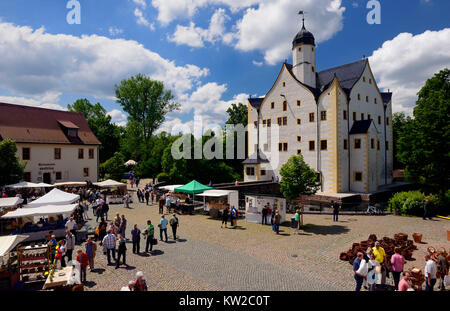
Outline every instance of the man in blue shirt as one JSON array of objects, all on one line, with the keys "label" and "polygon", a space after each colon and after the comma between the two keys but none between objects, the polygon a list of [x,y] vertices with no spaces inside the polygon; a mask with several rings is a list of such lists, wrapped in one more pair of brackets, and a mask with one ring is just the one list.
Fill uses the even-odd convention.
[{"label": "man in blue shirt", "polygon": [[160,240],[163,241],[163,231],[165,235],[165,242],[168,242],[167,229],[168,220],[166,219],[164,215],[162,215],[158,227],[159,225],[160,231]]},{"label": "man in blue shirt", "polygon": [[355,291],[359,292],[361,288],[365,277],[361,275],[357,272],[359,269],[361,262],[363,259],[363,253],[359,252],[357,253],[357,257],[354,261],[353,265],[354,277],[356,281],[356,286]]}]

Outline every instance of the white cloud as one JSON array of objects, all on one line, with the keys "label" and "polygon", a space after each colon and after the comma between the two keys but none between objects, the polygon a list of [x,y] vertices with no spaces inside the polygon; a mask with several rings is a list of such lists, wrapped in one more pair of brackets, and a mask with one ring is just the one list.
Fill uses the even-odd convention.
[{"label": "white cloud", "polygon": [[384,42],[381,48],[373,52],[369,60],[373,71],[376,78],[379,79],[378,86],[386,91],[389,89],[393,92],[393,111],[404,111],[411,113],[417,99],[417,93],[425,83],[427,79],[431,78],[434,74],[445,68],[450,68],[450,27],[439,31],[428,31],[414,36],[410,33],[401,33],[391,40]]},{"label": "white cloud", "polygon": [[359,6],[360,5],[356,2],[353,2],[352,5],[353,8],[358,8]]},{"label": "white cloud", "polygon": [[185,26],[177,25],[176,29],[173,35],[168,37],[168,40],[177,44],[180,45],[184,44],[193,47],[204,47],[204,41],[212,43],[221,40],[228,44],[231,42],[230,34],[225,33],[226,31],[225,22],[230,18],[225,13],[224,9],[220,8],[215,11],[210,20],[210,23],[208,29],[204,29],[200,27],[196,27],[194,22],[190,22],[189,26]]},{"label": "white cloud", "polygon": [[263,62],[259,62],[254,60],[251,62],[256,66],[261,67],[263,64]]},{"label": "white cloud", "polygon": [[11,96],[0,96],[0,102],[8,103],[12,104],[37,107],[50,109],[63,110],[67,110],[67,109],[58,104],[59,99],[61,94],[59,93],[47,93],[40,96],[31,97]]},{"label": "white cloud", "polygon": [[117,28],[119,27],[112,26],[110,27],[109,28],[109,34],[112,36],[116,36],[122,34],[124,32],[123,29]]},{"label": "white cloud", "polygon": [[127,122],[127,116],[121,111],[117,109],[115,109],[107,113],[107,115],[111,116],[111,120],[112,122],[121,126],[125,126]]},{"label": "white cloud", "polygon": [[150,23],[143,15],[143,12],[138,8],[136,8],[134,12],[134,14],[137,18],[137,24],[142,25],[148,28],[153,31],[155,30],[155,26],[154,23]]},{"label": "white cloud", "polygon": [[146,1],[144,0],[133,0],[134,3],[139,6],[143,8],[144,9],[146,9],[147,5]]},{"label": "white cloud", "polygon": [[[292,47],[292,41],[295,35],[300,29],[301,25],[299,16],[297,14],[299,6],[298,2],[287,0],[261,2],[257,8],[248,8],[243,17],[237,24],[237,33],[238,41],[235,47],[239,50],[246,51],[259,50],[263,52],[266,63],[270,64],[274,64],[290,55]],[[342,20],[345,8],[341,6],[341,0],[304,0],[301,6],[305,11],[309,12],[306,19],[306,28],[314,34],[317,43],[325,41],[329,39],[343,28]]]},{"label": "white cloud", "polygon": [[164,82],[168,88],[175,90],[177,95],[188,92],[199,83],[200,79],[209,74],[209,70],[192,65],[178,66],[172,61],[163,58],[158,54],[145,48],[136,41],[120,39],[112,39],[102,36],[92,35],[79,37],[62,34],[49,34],[42,28],[35,30],[29,27],[15,25],[8,23],[0,23],[0,69],[0,84],[3,89],[20,96],[38,96],[51,93],[61,93],[84,94],[100,98],[114,98],[114,85],[119,84],[121,80],[136,74],[141,73]]}]

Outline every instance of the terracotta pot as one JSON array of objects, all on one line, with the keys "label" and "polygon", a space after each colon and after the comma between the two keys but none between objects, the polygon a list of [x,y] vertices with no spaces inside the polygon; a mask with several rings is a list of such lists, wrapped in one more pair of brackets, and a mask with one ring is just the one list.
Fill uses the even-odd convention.
[{"label": "terracotta pot", "polygon": [[413,233],[413,236],[412,234],[415,243],[421,243],[423,235],[424,234],[418,233]]},{"label": "terracotta pot", "polygon": [[450,241],[450,230],[447,230],[447,240]]}]

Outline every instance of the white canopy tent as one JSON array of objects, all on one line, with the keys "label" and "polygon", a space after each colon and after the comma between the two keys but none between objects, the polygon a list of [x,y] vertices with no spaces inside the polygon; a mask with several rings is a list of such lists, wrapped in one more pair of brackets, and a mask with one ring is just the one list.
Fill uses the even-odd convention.
[{"label": "white canopy tent", "polygon": [[73,212],[79,204],[72,204],[70,205],[47,205],[38,207],[17,209],[17,210],[9,212],[2,216],[1,218],[6,219],[27,217],[50,216],[63,214],[69,214]]},{"label": "white canopy tent", "polygon": [[44,183],[38,183],[37,185],[40,187],[47,188],[48,187],[52,187],[52,188],[56,186],[50,184]]},{"label": "white canopy tent", "polygon": [[125,162],[125,165],[128,166],[133,166],[137,165],[137,162],[133,160],[127,160],[129,161]]},{"label": "white canopy tent", "polygon": [[22,199],[18,197],[8,197],[6,198],[0,198],[0,209],[5,208],[15,207],[23,202],[23,199]]},{"label": "white canopy tent", "polygon": [[93,185],[98,186],[102,188],[107,188],[122,187],[127,185],[127,184],[115,181],[116,180],[109,179],[101,182],[93,183]]},{"label": "white canopy tent", "polygon": [[12,249],[20,243],[29,237],[28,235],[9,235],[7,236],[0,236],[0,261],[3,265],[3,257],[9,253],[11,249]]},{"label": "white canopy tent", "polygon": [[[18,184],[7,185],[6,188],[12,188],[16,189],[25,188],[37,188],[48,187],[46,186],[42,186],[43,183],[40,184],[23,181],[24,182],[16,183]],[[46,183],[45,185],[47,185]],[[51,186],[50,184],[49,186]]]},{"label": "white canopy tent", "polygon": [[175,190],[173,189],[180,187],[184,185],[168,185],[166,186],[162,186],[158,188],[172,192]]},{"label": "white canopy tent", "polygon": [[45,195],[36,200],[31,202],[32,203],[27,204],[27,207],[32,208],[47,205],[64,205],[71,204],[79,200],[80,200],[80,196],[76,194],[73,194],[62,191],[58,189],[53,189]]},{"label": "white canopy tent", "polygon": [[64,186],[74,186],[76,187],[85,186],[88,184],[85,182],[74,182],[68,181],[70,182],[65,182],[55,183],[54,185],[55,187]]},{"label": "white canopy tent", "polygon": [[204,198],[204,206],[205,210],[209,210],[206,206],[206,197],[211,197],[215,198],[220,197],[227,197],[227,201],[230,206],[235,206],[237,209],[239,206],[239,192],[236,190],[224,190],[215,189],[211,190],[207,190],[200,194],[195,194],[198,196],[203,196]]}]

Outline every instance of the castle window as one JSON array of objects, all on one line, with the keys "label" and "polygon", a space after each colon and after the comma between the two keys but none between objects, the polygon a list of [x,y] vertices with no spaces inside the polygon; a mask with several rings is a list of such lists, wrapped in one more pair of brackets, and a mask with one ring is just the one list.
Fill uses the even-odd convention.
[{"label": "castle window", "polygon": [[297,136],[297,141],[300,142],[301,142],[301,136]]},{"label": "castle window", "polygon": [[286,83],[284,82],[282,84],[284,88],[286,85]]},{"label": "castle window", "polygon": [[366,101],[368,104],[369,100],[369,96],[366,96]]},{"label": "castle window", "polygon": [[254,176],[255,174],[255,168],[253,167],[248,167],[247,166],[246,171],[247,176]]},{"label": "castle window", "polygon": [[282,124],[282,117],[278,117],[277,119],[277,123],[280,127]]},{"label": "castle window", "polygon": [[372,79],[369,79],[369,84],[372,84]]},{"label": "castle window", "polygon": [[283,103],[283,111],[287,111],[287,103],[285,100]]},{"label": "castle window", "polygon": [[256,121],[254,121],[254,127],[257,128],[258,122]]},{"label": "castle window", "polygon": [[363,82],[366,82],[366,78],[364,76],[363,78]]},{"label": "castle window", "polygon": [[386,125],[389,125],[389,118],[387,116],[386,121]]},{"label": "castle window", "polygon": [[353,121],[356,121],[356,112],[353,112]]},{"label": "castle window", "polygon": [[314,52],[314,47],[312,47],[312,51]]},{"label": "castle window", "polygon": [[312,72],[315,72],[315,68],[316,67],[312,66]]},{"label": "castle window", "polygon": [[301,154],[301,149],[297,149],[297,155]]},{"label": "castle window", "polygon": [[358,100],[361,100],[361,96],[358,92],[358,97],[357,95]]},{"label": "castle window", "polygon": [[371,142],[371,149],[374,149],[375,147],[374,139],[372,137]]},{"label": "castle window", "polygon": [[279,151],[282,152],[287,152],[288,150],[288,143],[279,143]]},{"label": "castle window", "polygon": [[354,181],[357,182],[361,182],[362,180],[362,172],[355,172],[354,177]]},{"label": "castle window", "polygon": [[79,150],[78,148],[78,159],[84,159],[84,149],[80,148]]},{"label": "castle window", "polygon": [[263,176],[267,175],[266,174],[266,170],[262,169],[260,171],[260,175]]},{"label": "castle window", "polygon": [[22,159],[25,160],[30,160],[30,148],[22,148]]},{"label": "castle window", "polygon": [[314,113],[310,113],[309,116],[309,120],[310,122],[314,122]]},{"label": "castle window", "polygon": [[378,124],[381,124],[381,116],[378,116]]},{"label": "castle window", "polygon": [[311,141],[309,141],[309,149],[310,151],[314,151],[315,149],[315,141],[313,140]]},{"label": "castle window", "polygon": [[347,110],[344,110],[343,113],[343,119],[346,120],[347,120]]},{"label": "castle window", "polygon": [[301,101],[299,100],[297,100],[297,106],[300,106],[301,105]]},{"label": "castle window", "polygon": [[301,119],[297,119],[297,125],[301,125]]},{"label": "castle window", "polygon": [[371,116],[372,115],[368,114],[368,120],[371,120]]},{"label": "castle window", "polygon": [[346,139],[345,138],[343,142],[344,144],[344,150],[347,150],[348,148],[348,140]]},{"label": "castle window", "polygon": [[84,168],[83,171],[83,177],[89,177],[89,168]]},{"label": "castle window", "polygon": [[61,148],[54,148],[54,159],[56,160],[60,160],[61,158]]},{"label": "castle window", "polygon": [[283,125],[286,126],[287,126],[287,117],[283,117]]},{"label": "castle window", "polygon": [[267,127],[266,126],[267,121],[265,120],[263,120],[263,127]]},{"label": "castle window", "polygon": [[271,119],[267,119],[267,127],[271,127]]},{"label": "castle window", "polygon": [[377,140],[377,150],[380,150],[380,142],[381,141]]},{"label": "castle window", "polygon": [[94,159],[94,149],[89,149],[88,152],[89,159]]},{"label": "castle window", "polygon": [[321,121],[325,121],[327,119],[326,112],[327,111],[321,111]]},{"label": "castle window", "polygon": [[361,113],[361,120],[364,120],[364,113]]},{"label": "castle window", "polygon": [[387,141],[386,140],[385,145],[386,150],[389,150],[389,142]]},{"label": "castle window", "polygon": [[361,139],[354,139],[354,149],[361,149]]},{"label": "castle window", "polygon": [[299,47],[298,50],[300,53],[302,49],[302,47]]},{"label": "castle window", "polygon": [[271,102],[271,109],[274,109],[274,102]]},{"label": "castle window", "polygon": [[320,143],[320,149],[323,150],[327,150],[327,140],[321,140]]},{"label": "castle window", "polygon": [[269,148],[267,147],[269,147],[267,143],[266,143],[263,145],[264,151],[268,151]]},{"label": "castle window", "polygon": [[56,172],[55,175],[55,179],[57,180],[61,180],[62,178],[62,173],[60,172]]},{"label": "castle window", "polygon": [[377,104],[377,98],[374,98],[374,103]]}]

